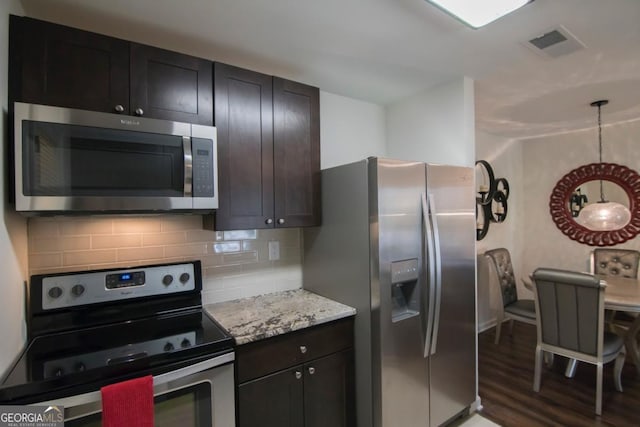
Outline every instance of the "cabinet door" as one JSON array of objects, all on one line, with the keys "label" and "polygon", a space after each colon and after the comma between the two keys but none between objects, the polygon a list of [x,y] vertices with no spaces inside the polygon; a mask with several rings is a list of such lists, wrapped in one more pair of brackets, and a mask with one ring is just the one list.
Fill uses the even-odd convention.
[{"label": "cabinet door", "polygon": [[215,63],[215,121],[218,134],[219,176],[219,207],[216,213],[215,230],[221,230],[265,228],[273,228],[273,134],[272,77],[262,74],[219,63]]},{"label": "cabinet door", "polygon": [[213,125],[212,72],[212,63],[206,60],[149,46],[131,43],[131,99],[130,106],[132,115],[142,115],[146,117],[207,125]]},{"label": "cabinet door", "polygon": [[320,224],[320,133],[319,110],[319,92],[317,88],[274,77],[274,164],[275,186],[274,190],[276,227],[287,227],[311,226]]},{"label": "cabinet door", "polygon": [[21,48],[16,49],[22,57],[15,65],[21,72],[11,73],[18,78],[13,93],[16,101],[106,112],[116,112],[116,106],[121,106],[124,114],[128,114],[129,98],[129,43],[125,41],[63,26],[26,18],[12,17],[11,25],[20,27],[18,32],[21,36]]},{"label": "cabinet door", "polygon": [[302,365],[288,370],[279,372],[265,377],[242,384],[238,388],[238,427],[304,427]]},{"label": "cabinet door", "polygon": [[351,427],[355,425],[355,392],[353,354],[353,350],[347,350],[304,364],[304,395],[305,427]]}]

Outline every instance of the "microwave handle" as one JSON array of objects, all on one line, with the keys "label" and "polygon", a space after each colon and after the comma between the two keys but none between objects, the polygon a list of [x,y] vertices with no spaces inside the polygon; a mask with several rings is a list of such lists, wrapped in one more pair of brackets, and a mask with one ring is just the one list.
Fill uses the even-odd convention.
[{"label": "microwave handle", "polygon": [[184,197],[192,197],[193,170],[193,158],[191,146],[191,138],[187,136],[183,136],[184,167]]}]

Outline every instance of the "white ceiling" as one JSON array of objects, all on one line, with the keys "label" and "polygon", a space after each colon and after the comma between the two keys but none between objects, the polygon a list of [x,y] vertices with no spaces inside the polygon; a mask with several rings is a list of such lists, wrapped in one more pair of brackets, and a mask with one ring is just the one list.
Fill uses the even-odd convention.
[{"label": "white ceiling", "polygon": [[[602,111],[604,124],[640,118],[640,0],[538,0],[482,29],[472,30],[423,0],[21,0],[27,15],[246,67],[319,86],[322,90],[384,105],[392,103],[432,86],[468,75],[476,81],[476,121],[478,130],[511,138],[528,138],[544,134],[565,132],[594,126],[597,112],[588,105],[593,100],[605,98],[611,101]],[[544,58],[521,43],[560,25],[564,26],[585,45],[585,49],[554,59]]]}]

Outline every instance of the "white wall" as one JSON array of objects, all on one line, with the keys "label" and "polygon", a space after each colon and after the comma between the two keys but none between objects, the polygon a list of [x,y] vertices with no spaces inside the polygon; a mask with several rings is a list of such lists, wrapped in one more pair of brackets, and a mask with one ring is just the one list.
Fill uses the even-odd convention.
[{"label": "white wall", "polygon": [[[506,178],[510,188],[507,219],[502,223],[491,223],[486,237],[482,240],[477,242],[476,247],[478,255],[482,255],[485,251],[501,247],[507,248],[510,252],[516,276],[519,296],[527,298],[531,295],[520,282],[522,250],[523,193],[522,182],[522,142],[506,139],[485,133],[476,132],[476,159],[489,161],[496,178]],[[491,277],[495,278],[495,271],[486,261],[484,257],[478,256],[478,328],[482,330],[494,325],[496,316],[496,308],[501,302],[499,294],[495,286],[495,282],[490,282]],[[476,187],[481,183],[480,169],[476,167]]]},{"label": "white wall", "polygon": [[387,152],[390,157],[408,160],[417,160],[451,165],[472,166],[475,162],[475,131],[473,81],[465,77],[446,84],[431,88],[387,107],[387,120],[386,124],[387,140]]},{"label": "white wall", "polygon": [[0,1],[0,18],[3,22],[0,26],[0,103],[2,111],[2,118],[0,122],[0,133],[2,140],[2,162],[0,162],[0,187],[3,191],[0,200],[0,204],[2,215],[0,219],[0,246],[2,279],[0,283],[0,292],[2,296],[2,303],[0,307],[0,361],[0,373],[8,368],[24,344],[26,336],[24,308],[24,282],[27,275],[27,240],[26,221],[12,212],[12,206],[8,205],[6,192],[8,172],[6,170],[7,148],[8,144],[6,140],[7,130],[7,112],[8,32],[8,14],[22,14],[22,10],[17,0]]},{"label": "white wall", "polygon": [[321,169],[326,169],[335,166],[361,160],[370,156],[386,156],[385,129],[385,110],[382,106],[321,91],[320,96],[321,144]]},{"label": "white wall", "polygon": [[[558,180],[565,174],[577,167],[598,161],[597,140],[597,128],[554,136],[544,137],[523,141],[523,185],[526,192],[526,209],[524,213],[525,224],[522,245],[524,255],[521,270],[523,274],[529,274],[538,267],[562,268],[588,272],[589,266],[588,259],[592,247],[575,242],[564,235],[555,225],[549,213],[549,197]],[[640,121],[604,126],[602,131],[603,143],[603,161],[621,164],[640,172],[640,150],[638,150],[638,137],[640,133]],[[615,247],[640,250],[640,236]],[[606,124],[606,116],[602,119]]]},{"label": "white wall", "polygon": [[[548,267],[582,271],[589,271],[589,255],[593,247],[575,242],[564,235],[555,225],[549,213],[549,197],[558,180],[565,174],[580,166],[598,161],[597,142],[597,127],[586,130],[516,141],[509,140],[478,132],[476,138],[477,159],[489,160],[497,177],[506,177],[510,183],[509,212],[507,220],[501,224],[491,224],[487,237],[477,244],[477,253],[481,254],[490,249],[504,247],[510,250],[513,258],[514,271],[518,280],[518,293],[520,297],[531,298],[531,292],[525,289],[519,278],[531,274],[537,267]],[[637,147],[640,130],[640,120],[630,122],[605,125],[603,129],[603,161],[621,164],[640,172],[640,151]],[[489,287],[486,267],[479,257],[478,270],[478,308],[480,328],[491,326],[495,318],[494,306],[499,302],[497,293]],[[640,250],[640,236],[615,247]]]}]

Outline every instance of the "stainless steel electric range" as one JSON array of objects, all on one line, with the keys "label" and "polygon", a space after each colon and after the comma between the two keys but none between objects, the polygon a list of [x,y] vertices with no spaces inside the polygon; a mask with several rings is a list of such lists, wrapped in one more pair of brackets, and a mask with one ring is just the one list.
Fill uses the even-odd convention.
[{"label": "stainless steel electric range", "polygon": [[55,404],[65,406],[65,426],[101,425],[101,387],[122,381],[148,375],[154,376],[155,426],[165,425],[233,427],[235,423],[233,360],[233,338],[203,310],[201,300],[202,278],[200,261],[129,268],[32,276],[29,288],[27,323],[28,327],[28,345],[0,386],[0,404]]}]

